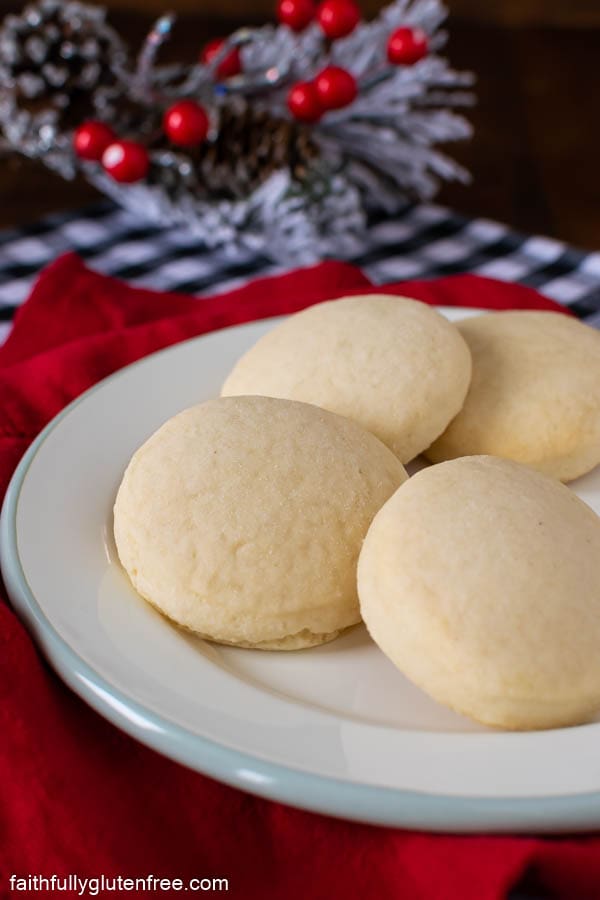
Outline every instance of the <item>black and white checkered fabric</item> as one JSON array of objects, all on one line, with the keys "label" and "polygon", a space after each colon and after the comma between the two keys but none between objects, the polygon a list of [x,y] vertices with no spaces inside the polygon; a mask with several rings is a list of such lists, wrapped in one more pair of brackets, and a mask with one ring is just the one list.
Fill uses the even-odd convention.
[{"label": "black and white checkered fabric", "polygon": [[[39,270],[62,253],[74,249],[95,269],[141,286],[198,295],[226,290],[260,274],[274,274],[285,270],[266,258],[232,252],[205,250],[193,235],[178,228],[165,229],[145,224],[106,201],[84,211],[52,215],[31,226],[0,232],[0,342],[7,336],[16,309],[26,298]],[[532,286],[553,299],[568,306],[589,323],[600,327],[600,253],[584,253],[554,239],[520,234],[499,223],[486,219],[465,217],[435,204],[410,205],[397,217],[373,222],[368,232],[363,253],[351,261],[362,268],[375,284],[469,272]]]}]

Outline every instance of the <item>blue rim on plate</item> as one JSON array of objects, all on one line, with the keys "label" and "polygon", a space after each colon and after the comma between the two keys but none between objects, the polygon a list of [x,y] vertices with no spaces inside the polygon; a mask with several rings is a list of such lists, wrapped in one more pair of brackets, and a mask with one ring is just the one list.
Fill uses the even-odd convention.
[{"label": "blue rim on plate", "polygon": [[[35,640],[61,678],[86,702],[110,722],[152,749],[194,770],[256,795],[311,811],[372,824],[451,832],[556,832],[593,830],[600,827],[600,791],[555,797],[501,798],[448,796],[345,782],[268,762],[197,735],[153,712],[129,697],[88,664],[56,631],[29,587],[19,556],[16,523],[20,492],[32,461],[49,435],[72,410],[103,385],[146,361],[146,357],[99,382],[70,404],[50,422],[28,449],[12,477],[3,505],[0,520],[0,560],[4,582],[13,605]],[[176,345],[157,352],[165,355],[177,349]]]}]

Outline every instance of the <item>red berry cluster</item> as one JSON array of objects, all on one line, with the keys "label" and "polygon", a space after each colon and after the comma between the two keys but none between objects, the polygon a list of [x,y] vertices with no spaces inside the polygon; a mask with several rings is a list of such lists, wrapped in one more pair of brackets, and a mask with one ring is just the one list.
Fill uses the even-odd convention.
[{"label": "red berry cluster", "polygon": [[[345,69],[335,66],[327,66],[311,81],[300,82],[293,85],[288,95],[288,106],[292,114],[296,119],[307,122],[317,122],[326,111],[344,107],[353,102],[358,93],[357,81],[352,74]],[[279,0],[277,10],[279,21],[297,32],[301,31],[315,20],[327,38],[331,40],[335,40],[350,34],[360,22],[361,16],[360,11],[354,0],[324,0],[318,6],[311,0]]]},{"label": "red berry cluster", "polygon": [[335,66],[327,66],[317,75],[313,81],[299,82],[292,87],[288,95],[288,107],[296,119],[307,122],[317,122],[325,112],[346,106],[353,102],[358,93],[357,82],[353,75],[345,69]]},{"label": "red berry cluster", "polygon": [[[147,149],[142,143],[130,140],[120,140],[109,126],[99,121],[90,120],[83,123],[75,132],[73,141],[75,151],[78,157],[85,160],[101,162],[104,169],[114,180],[124,183],[131,183],[141,180],[147,175],[150,163]],[[198,145],[206,139],[210,128],[210,120],[204,108],[193,100],[182,100],[171,106],[166,112],[163,119],[163,129],[170,141],[175,145],[185,147]]]},{"label": "red berry cluster", "polygon": [[[355,78],[348,70],[335,66],[328,66],[319,73],[313,81],[298,82],[291,87],[287,100],[289,110],[297,120],[316,123],[327,111],[344,107],[352,103],[358,95],[358,86]],[[356,28],[361,18],[360,11],[354,0],[324,0],[317,7],[313,0],[279,0],[277,10],[279,21],[298,32],[306,28],[311,22],[316,21],[327,38],[333,40],[347,36]],[[427,37],[421,29],[404,27],[395,30],[388,39],[387,50],[387,61],[394,65],[412,65],[424,57],[428,51]]]},{"label": "red berry cluster", "polygon": [[346,36],[352,32],[361,19],[360,11],[354,0],[324,0],[318,5],[312,0],[279,0],[277,7],[277,14],[279,21],[297,32],[304,30],[311,22],[316,21],[327,38],[333,40]]},{"label": "red berry cluster", "polygon": [[[106,172],[119,182],[130,183],[146,178],[150,163],[148,152],[144,144],[131,140],[121,140],[109,126],[99,121],[90,120],[83,123],[74,133],[74,150],[80,159],[100,162]],[[357,81],[351,72],[338,66],[328,65],[311,81],[298,82],[291,87],[287,100],[292,115],[301,122],[317,122],[326,112],[350,105],[358,95]],[[280,22],[298,33],[315,20],[326,38],[332,41],[349,35],[361,21],[360,11],[354,0],[323,0],[317,5],[314,0],[278,0],[277,13]],[[173,145],[184,147],[196,146],[206,140],[210,129],[210,118],[203,106],[190,98],[173,104],[163,115],[163,130]],[[387,61],[393,65],[413,65],[428,54],[427,35],[419,28],[400,27],[390,35],[387,45]],[[215,73],[216,79],[225,80],[239,75],[242,70],[240,51],[234,47],[218,64]],[[218,38],[208,43],[203,50],[200,59],[203,64],[209,64],[222,49],[225,39]]]}]

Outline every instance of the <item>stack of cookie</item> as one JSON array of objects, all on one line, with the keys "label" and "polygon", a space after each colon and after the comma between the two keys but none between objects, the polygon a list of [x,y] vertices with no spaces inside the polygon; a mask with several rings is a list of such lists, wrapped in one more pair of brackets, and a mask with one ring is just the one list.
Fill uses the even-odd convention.
[{"label": "stack of cookie", "polygon": [[[582,721],[600,706],[600,519],[563,484],[600,464],[600,334],[565,315],[541,311],[482,314],[454,325],[430,307],[410,299],[371,294],[323,303],[292,316],[267,334],[241,358],[223,386],[223,396],[172,418],[136,452],[125,474],[115,505],[115,534],[120,560],[139,593],[177,624],[214,641],[264,649],[301,649],[331,640],[363,618],[376,643],[404,673],[436,699],[480,721],[507,728],[545,728]],[[403,466],[422,454],[435,464],[409,479]]]}]

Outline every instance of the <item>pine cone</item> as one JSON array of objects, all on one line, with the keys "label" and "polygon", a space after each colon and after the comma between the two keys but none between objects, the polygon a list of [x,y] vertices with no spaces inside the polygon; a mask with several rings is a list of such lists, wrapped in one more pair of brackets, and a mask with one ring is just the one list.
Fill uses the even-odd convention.
[{"label": "pine cone", "polygon": [[27,137],[32,138],[45,124],[55,132],[73,128],[84,119],[98,112],[103,90],[109,93],[117,85],[116,67],[124,65],[127,56],[119,36],[105,23],[103,10],[68,0],[42,0],[25,8],[20,16],[8,15],[0,28],[0,120],[9,139],[14,143]]},{"label": "pine cone", "polygon": [[[240,98],[231,98],[221,107],[216,139],[191,150],[183,170],[188,173],[185,188],[190,189],[190,173],[196,182],[196,192],[212,199],[236,200],[245,198],[262,184],[275,170],[289,169],[294,179],[299,182],[303,181],[319,154],[308,126],[271,116],[266,110],[258,109]],[[161,182],[161,172],[154,170],[152,181]],[[172,169],[168,181],[172,193],[174,184]],[[161,149],[164,145],[162,141],[156,149]]]}]

